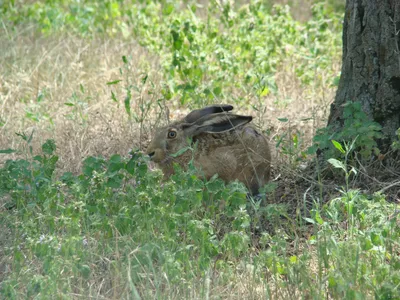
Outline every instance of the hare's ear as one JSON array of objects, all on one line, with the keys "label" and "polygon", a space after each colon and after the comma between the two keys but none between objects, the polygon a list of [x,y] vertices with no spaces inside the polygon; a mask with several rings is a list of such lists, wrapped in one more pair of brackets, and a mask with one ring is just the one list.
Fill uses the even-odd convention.
[{"label": "hare's ear", "polygon": [[183,124],[182,128],[186,133],[187,136],[195,136],[201,133],[207,132],[208,133],[219,133],[229,131],[234,129],[239,126],[244,125],[252,121],[252,116],[243,116],[223,113],[219,113],[215,114],[208,115],[198,120],[193,124]]},{"label": "hare's ear", "polygon": [[195,122],[199,119],[207,115],[212,114],[218,113],[231,111],[233,109],[233,105],[221,104],[217,104],[200,109],[194,110],[187,115],[184,119],[184,122],[189,123],[193,123]]}]

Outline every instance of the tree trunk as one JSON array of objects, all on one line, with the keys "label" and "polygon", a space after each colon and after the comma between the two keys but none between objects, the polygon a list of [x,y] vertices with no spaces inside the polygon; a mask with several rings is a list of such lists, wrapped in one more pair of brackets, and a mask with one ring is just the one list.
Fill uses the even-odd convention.
[{"label": "tree trunk", "polygon": [[347,0],[343,28],[343,47],[342,70],[338,89],[335,100],[332,104],[328,124],[339,130],[343,125],[343,104],[349,101],[357,101],[361,103],[363,111],[373,120],[381,125],[384,138],[378,142],[379,147],[382,152],[386,152],[395,138],[395,132],[400,126],[400,0]]}]

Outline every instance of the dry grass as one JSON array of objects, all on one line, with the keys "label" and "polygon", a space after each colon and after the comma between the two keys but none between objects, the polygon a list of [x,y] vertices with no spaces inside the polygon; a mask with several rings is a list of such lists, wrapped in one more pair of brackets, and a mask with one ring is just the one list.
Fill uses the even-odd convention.
[{"label": "dry grass", "polygon": [[[20,30],[17,34],[8,32],[3,28],[0,34],[0,63],[2,67],[0,75],[0,121],[4,124],[0,129],[0,149],[22,149],[26,143],[14,133],[25,133],[29,135],[34,131],[32,143],[35,152],[47,138],[55,139],[60,158],[59,167],[60,172],[69,171],[78,172],[84,158],[91,155],[99,155],[108,156],[116,153],[127,155],[129,149],[134,148],[145,147],[155,123],[161,120],[166,121],[165,110],[156,104],[156,100],[162,98],[159,92],[161,85],[161,70],[157,59],[136,43],[117,38],[87,40],[71,35],[45,37],[34,33],[34,28]],[[271,143],[274,136],[285,132],[298,130],[303,136],[304,147],[308,145],[317,127],[324,126],[328,111],[328,107],[334,97],[335,90],[327,86],[314,86],[302,87],[295,74],[293,62],[288,58],[276,75],[276,81],[279,88],[279,96],[267,96],[263,104],[267,109],[265,114],[257,113],[248,105],[237,108],[239,112],[250,114],[257,117],[256,122],[271,130]],[[139,112],[140,101],[153,102],[152,108],[143,124],[143,130],[140,135],[139,124],[129,119],[125,111],[123,100],[126,94],[123,84],[107,85],[110,81],[121,79],[134,85],[139,85],[144,73],[154,85],[147,84],[143,89],[132,96],[132,111]],[[171,119],[179,117],[187,112],[188,108],[179,108],[174,101],[167,103]],[[129,68],[120,73],[120,68],[123,67],[122,56],[132,57]],[[0,162],[8,158],[15,158],[16,154],[0,157]],[[288,118],[291,122],[283,123],[276,119],[283,117]],[[119,102],[114,102],[111,97],[111,90],[115,93]],[[244,96],[243,91],[237,90],[234,96]],[[339,61],[332,68],[339,72]],[[74,103],[74,106],[66,106],[67,102]],[[307,118],[313,118],[307,121],[301,121]]]},{"label": "dry grass", "polygon": [[[128,119],[123,103],[123,90],[116,85],[109,86],[105,83],[122,78],[118,71],[122,64],[121,56],[125,55],[133,57],[127,78],[134,84],[139,81],[142,73],[148,73],[156,84],[160,78],[157,61],[144,50],[133,42],[128,42],[121,40],[84,40],[70,35],[48,37],[38,36],[29,30],[8,38],[5,33],[1,34],[1,50],[0,65],[2,65],[0,95],[1,113],[0,117],[4,124],[1,128],[0,149],[11,148],[19,149],[25,143],[14,133],[23,132],[30,134],[34,129],[33,146],[36,150],[44,140],[50,138],[55,139],[61,159],[60,168],[63,170],[77,172],[83,158],[90,155],[109,155],[113,153],[127,154],[128,149],[139,146],[138,126]],[[122,102],[116,103],[111,98],[111,87]],[[133,95],[133,110],[137,109],[139,95]],[[66,106],[66,102],[73,102],[76,106]],[[79,89],[82,84],[84,93]],[[75,101],[71,98],[76,94]]]}]

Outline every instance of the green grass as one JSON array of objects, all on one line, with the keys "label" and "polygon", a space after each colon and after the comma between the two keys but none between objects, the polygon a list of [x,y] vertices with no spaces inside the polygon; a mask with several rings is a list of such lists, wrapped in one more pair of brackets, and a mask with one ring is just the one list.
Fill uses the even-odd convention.
[{"label": "green grass", "polygon": [[[387,201],[383,192],[358,189],[350,152],[337,144],[333,152],[342,149],[344,158],[329,161],[343,171],[333,189],[302,171],[313,157],[306,152],[318,127],[324,126],[327,109],[334,96],[340,66],[342,13],[336,12],[341,3],[333,1],[312,4],[288,2],[308,9],[308,18],[296,16],[296,11],[265,1],[255,1],[251,4],[223,2],[133,1],[64,1],[5,1],[1,2],[0,59],[0,270],[0,298],[9,299],[298,299],[400,299],[400,226],[398,205]],[[156,125],[181,116],[190,109],[221,102],[232,103],[242,112],[255,116],[255,124],[269,134],[271,146],[275,151],[273,164],[275,180],[264,187],[265,193],[261,198],[248,198],[246,188],[239,182],[225,184],[216,177],[207,182],[198,177],[194,166],[185,171],[177,169],[171,180],[163,181],[161,171],[153,169],[143,152]],[[361,126],[336,135],[351,140],[366,128]],[[332,144],[326,132],[320,132],[318,143],[327,146]],[[365,146],[370,153],[375,145],[371,142]]]}]

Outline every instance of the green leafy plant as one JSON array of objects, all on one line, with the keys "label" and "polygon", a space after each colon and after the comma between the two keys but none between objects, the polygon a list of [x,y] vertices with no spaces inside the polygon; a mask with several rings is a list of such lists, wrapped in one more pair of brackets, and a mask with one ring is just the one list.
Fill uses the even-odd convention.
[{"label": "green leafy plant", "polygon": [[[76,176],[67,172],[58,179],[53,176],[58,157],[54,155],[55,145],[51,139],[41,146],[43,154],[27,160],[9,160],[0,171],[2,195],[10,195],[18,213],[9,215],[5,220],[9,227],[18,224],[13,233],[16,243],[6,249],[13,259],[15,277],[11,277],[0,287],[3,295],[10,293],[15,282],[25,282],[28,295],[50,295],[61,292],[68,293],[73,285],[89,277],[95,272],[90,252],[109,243],[111,237],[121,237],[120,243],[126,247],[139,247],[145,254],[150,244],[164,248],[159,254],[160,260],[154,268],[167,271],[169,281],[181,280],[192,273],[183,271],[179,266],[190,263],[195,270],[207,270],[216,256],[223,252],[227,258],[234,259],[244,254],[249,246],[249,216],[244,208],[247,190],[242,184],[233,183],[226,187],[217,177],[207,183],[196,177],[195,169],[190,169],[188,174],[177,169],[172,181],[160,184],[160,172],[148,172],[147,159],[139,152],[132,152],[130,160],[115,154],[108,159],[97,157],[89,157],[84,160],[82,174]],[[121,262],[129,260],[133,271],[138,262],[147,264],[145,258],[140,258],[140,253],[130,259],[127,252]],[[38,268],[26,269],[25,276],[19,277],[19,270],[32,259]],[[74,277],[73,283],[68,281],[68,276],[56,277],[52,275],[62,271]],[[40,268],[45,270],[41,277],[34,276]],[[138,285],[142,279],[134,276],[130,278]],[[218,239],[214,232],[224,232]],[[194,255],[198,258],[194,263],[190,258]],[[92,234],[97,236],[98,240],[91,239]],[[224,221],[227,216],[233,223]],[[27,222],[21,223],[27,217]],[[158,229],[153,231],[148,228]]]},{"label": "green leafy plant", "polygon": [[[203,9],[204,17],[197,13],[197,4],[190,0],[184,8],[179,1],[135,1],[128,5],[115,0],[110,0],[94,3],[89,1],[65,0],[28,3],[13,1],[4,6],[2,11],[13,24],[36,23],[41,31],[47,34],[64,31],[90,37],[102,34],[112,36],[119,34],[126,38],[134,37],[141,45],[159,57],[163,75],[163,86],[162,93],[166,100],[179,100],[180,104],[195,106],[203,106],[218,99],[242,102],[231,96],[236,88],[243,88],[252,92],[243,100],[248,103],[250,98],[259,95],[264,97],[271,92],[278,92],[274,77],[275,72],[289,56],[296,67],[296,73],[304,85],[314,87],[326,84],[325,80],[330,79],[319,78],[317,74],[320,69],[325,71],[339,51],[341,44],[340,34],[341,14],[326,10],[324,5],[318,3],[313,5],[311,19],[303,23],[294,20],[288,6],[272,5],[259,0],[246,5],[232,5],[218,1],[210,1]],[[261,90],[252,91],[259,80],[260,74],[267,79],[265,87]],[[308,34],[304,36],[303,31],[307,30]]]},{"label": "green leafy plant", "polygon": [[[314,138],[314,145],[309,148],[309,153],[315,153],[318,149],[324,153],[324,157],[338,157],[335,153],[335,149],[330,141],[333,140],[340,142],[354,143],[352,150],[360,154],[363,159],[369,159],[373,154],[378,155],[379,151],[376,140],[382,137],[381,126],[377,123],[368,119],[367,115],[363,111],[359,102],[348,102],[344,107],[344,124],[340,131],[336,131],[334,127],[330,126],[318,130],[316,135]],[[340,151],[341,155],[339,157],[343,157],[345,153]]]},{"label": "green leafy plant", "polygon": [[349,166],[348,165],[349,156],[353,150],[357,139],[356,139],[352,141],[350,145],[345,142],[344,143],[345,148],[343,149],[342,145],[338,142],[332,139],[332,143],[336,149],[340,151],[340,153],[344,155],[345,157],[343,162],[337,159],[333,158],[328,159],[328,161],[334,168],[341,169],[345,174],[346,192],[349,188],[349,179],[351,175],[352,174],[357,175],[357,170],[353,167],[351,167],[348,171]]},{"label": "green leafy plant", "polygon": [[[45,196],[43,193],[47,185],[51,182],[53,174],[55,170],[58,157],[55,153],[56,147],[53,140],[47,140],[42,146],[43,155],[32,156],[32,148],[30,144],[33,136],[33,132],[29,137],[24,134],[20,134],[28,145],[29,151],[29,156],[27,159],[11,160],[6,160],[4,167],[0,171],[1,184],[0,185],[0,194],[5,194],[9,193],[13,202],[8,204],[8,206],[12,206],[17,205],[17,207],[21,208],[29,206],[34,206],[37,201]],[[1,151],[4,153],[11,152],[9,151]],[[21,203],[22,198],[26,199]]]},{"label": "green leafy plant", "polygon": [[[124,100],[123,100],[125,111],[128,117],[128,121],[133,121],[139,124],[139,147],[142,148],[142,143],[144,127],[144,122],[146,121],[151,110],[156,103],[161,108],[160,99],[155,98],[158,96],[154,83],[149,79],[149,74],[141,74],[141,76],[137,82],[133,82],[130,75],[133,71],[132,58],[123,55],[122,59],[123,63],[123,67],[119,69],[120,75],[124,77],[124,81],[119,79],[107,82],[108,86],[123,84],[125,93]],[[111,99],[119,105],[120,101],[117,99],[117,95],[111,90]]]},{"label": "green leafy plant", "polygon": [[400,127],[396,132],[397,136],[397,140],[394,141],[392,145],[392,147],[395,151],[396,150],[400,149]]},{"label": "green leafy plant", "polygon": [[[326,278],[326,282],[330,291],[334,297],[365,297],[365,290],[374,286],[373,294],[377,297],[399,297],[399,292],[396,287],[399,277],[398,259],[393,257],[393,241],[398,239],[398,224],[393,223],[393,218],[387,216],[393,215],[397,219],[383,195],[378,193],[370,196],[363,194],[357,190],[342,191],[340,197],[333,199],[320,210],[313,210],[313,219],[307,219],[317,227],[317,233],[308,241],[317,246],[320,278]],[[382,264],[377,262],[386,261]]]}]

